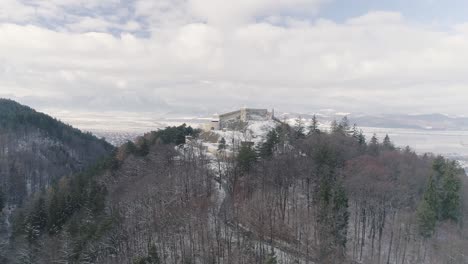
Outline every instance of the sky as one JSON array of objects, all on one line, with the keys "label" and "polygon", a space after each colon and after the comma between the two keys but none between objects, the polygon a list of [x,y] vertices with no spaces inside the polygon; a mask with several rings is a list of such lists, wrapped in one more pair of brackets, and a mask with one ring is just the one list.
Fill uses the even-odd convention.
[{"label": "sky", "polygon": [[0,97],[10,98],[39,109],[54,109],[58,111],[104,111],[205,113],[229,110],[243,106],[273,108],[285,111],[310,112],[326,109],[354,113],[441,113],[453,115],[466,115],[468,94],[468,2],[464,0],[240,0],[233,1],[206,0],[3,0],[0,9]]}]

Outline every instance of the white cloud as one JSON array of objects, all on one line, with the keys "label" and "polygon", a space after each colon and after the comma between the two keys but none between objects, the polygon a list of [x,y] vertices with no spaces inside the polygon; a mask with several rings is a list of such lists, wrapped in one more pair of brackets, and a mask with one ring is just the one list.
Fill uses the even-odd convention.
[{"label": "white cloud", "polygon": [[211,24],[222,25],[228,25],[240,23],[251,22],[258,16],[267,16],[284,13],[307,14],[307,15],[316,13],[320,5],[328,1],[324,0],[278,0],[274,1],[266,0],[244,0],[230,1],[206,0],[189,0],[189,7],[193,14]]},{"label": "white cloud", "polygon": [[[57,27],[49,27],[35,22],[38,15],[30,12],[28,5],[19,5],[18,13],[24,14],[23,20],[8,18],[3,9],[0,13],[0,45],[0,95],[31,96],[42,102],[63,103],[62,107],[107,108],[146,110],[154,108],[154,104],[163,105],[169,104],[213,109],[253,103],[299,110],[324,107],[347,110],[405,111],[458,113],[465,109],[467,95],[468,32],[465,25],[454,26],[454,30],[447,32],[410,23],[399,13],[373,12],[339,23],[322,19],[304,19],[290,15],[296,12],[316,12],[322,1],[304,0],[282,1],[238,1],[229,7],[218,5],[218,1],[205,0],[175,1],[164,0],[156,1],[139,0],[134,2],[134,9],[123,10],[111,15],[92,16],[88,14],[65,13],[67,22]],[[57,14],[68,8],[99,8],[103,5],[122,10],[121,1],[63,1],[55,0],[42,7],[42,14]],[[151,33],[148,37],[141,37],[140,30],[148,29]],[[9,8],[21,2],[9,0]],[[109,30],[121,30],[117,34]]]}]

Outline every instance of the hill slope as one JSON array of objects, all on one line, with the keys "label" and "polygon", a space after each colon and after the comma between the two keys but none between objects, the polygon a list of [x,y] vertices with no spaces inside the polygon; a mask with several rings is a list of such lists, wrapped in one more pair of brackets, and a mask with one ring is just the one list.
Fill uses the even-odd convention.
[{"label": "hill slope", "polygon": [[16,205],[22,203],[24,198],[48,186],[59,178],[82,170],[100,158],[109,154],[114,149],[110,144],[90,134],[86,134],[47,115],[38,112],[28,107],[7,99],[0,99],[0,191],[3,195],[4,204]]},{"label": "hill slope", "polygon": [[463,251],[468,242],[466,224],[468,217],[466,194],[467,190],[466,177],[456,163],[429,155],[419,156],[409,149],[396,149],[388,138],[381,143],[374,137],[367,143],[360,133],[353,133],[341,123],[328,134],[315,129],[307,136],[301,130],[282,123],[267,133],[254,149],[243,143],[251,137],[241,138],[238,145],[213,143],[207,144],[220,147],[220,151],[215,154],[209,153],[206,143],[194,138],[184,144],[184,136],[195,132],[184,126],[153,132],[120,147],[116,155],[97,170],[63,182],[24,208],[16,221],[15,246],[8,257],[13,261],[26,253],[30,263],[242,263],[282,263],[286,264],[309,263],[425,263],[468,263]]}]

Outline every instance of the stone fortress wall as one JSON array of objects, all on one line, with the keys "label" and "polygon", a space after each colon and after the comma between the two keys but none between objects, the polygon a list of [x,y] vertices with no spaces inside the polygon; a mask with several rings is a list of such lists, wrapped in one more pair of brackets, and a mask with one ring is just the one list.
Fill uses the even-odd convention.
[{"label": "stone fortress wall", "polygon": [[274,112],[270,112],[266,109],[243,108],[242,109],[235,111],[219,115],[219,129],[227,128],[230,124],[241,121],[243,122],[247,122],[251,120],[256,120],[260,121],[265,120],[270,120],[274,118]]}]

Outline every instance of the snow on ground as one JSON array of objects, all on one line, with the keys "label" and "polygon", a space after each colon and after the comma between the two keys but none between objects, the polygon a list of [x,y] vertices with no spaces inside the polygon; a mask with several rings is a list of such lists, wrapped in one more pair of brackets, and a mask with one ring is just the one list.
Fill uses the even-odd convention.
[{"label": "snow on ground", "polygon": [[268,132],[275,128],[279,123],[273,120],[269,120],[267,121],[249,121],[245,132],[237,131],[228,131],[216,130],[212,132],[216,133],[221,138],[225,138],[227,145],[232,145],[232,142],[237,143],[241,141],[249,141],[253,142],[257,144],[263,140],[264,140]]}]

